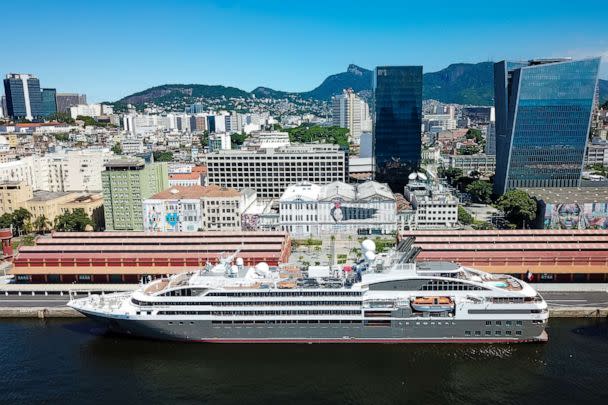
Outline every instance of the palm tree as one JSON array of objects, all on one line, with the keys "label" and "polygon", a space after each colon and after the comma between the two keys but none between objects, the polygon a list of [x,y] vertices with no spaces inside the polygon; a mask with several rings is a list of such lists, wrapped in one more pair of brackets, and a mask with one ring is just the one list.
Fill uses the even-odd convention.
[{"label": "palm tree", "polygon": [[32,224],[37,233],[42,234],[48,229],[48,227],[52,226],[51,222],[43,215],[41,215],[34,220]]}]

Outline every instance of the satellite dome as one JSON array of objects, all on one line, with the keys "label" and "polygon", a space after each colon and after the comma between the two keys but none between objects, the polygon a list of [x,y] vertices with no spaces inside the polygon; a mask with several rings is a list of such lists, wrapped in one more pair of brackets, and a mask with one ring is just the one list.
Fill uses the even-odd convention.
[{"label": "satellite dome", "polygon": [[416,179],[417,175],[417,173],[411,173],[410,175],[409,173],[408,179],[411,180],[412,180]]},{"label": "satellite dome", "polygon": [[262,272],[268,272],[269,270],[269,265],[265,262],[259,262],[255,267],[257,271]]},{"label": "satellite dome", "polygon": [[361,248],[364,252],[371,251],[375,251],[376,247],[375,243],[370,239],[365,239],[361,244]]},{"label": "satellite dome", "polygon": [[242,266],[240,267],[244,266],[244,262],[243,258],[239,257],[237,257],[236,260],[236,265],[238,266]]},{"label": "satellite dome", "polygon": [[417,173],[418,178],[424,181],[426,181],[428,179],[426,175],[423,173]]},{"label": "satellite dome", "polygon": [[369,261],[371,261],[375,259],[376,255],[373,251],[366,251],[364,255],[365,259]]}]

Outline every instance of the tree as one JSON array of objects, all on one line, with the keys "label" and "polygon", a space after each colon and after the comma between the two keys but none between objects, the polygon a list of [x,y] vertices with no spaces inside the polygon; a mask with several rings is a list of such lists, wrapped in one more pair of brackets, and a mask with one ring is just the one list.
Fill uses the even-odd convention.
[{"label": "tree", "polygon": [[489,182],[481,180],[475,180],[465,188],[466,192],[470,194],[475,202],[486,204],[491,203],[492,186]]},{"label": "tree", "polygon": [[32,214],[28,210],[24,208],[19,208],[11,214],[12,219],[11,221],[14,229],[17,234],[23,233],[27,233],[30,219],[32,218]]},{"label": "tree", "polygon": [[7,213],[0,215],[0,228],[10,228],[12,224],[12,214],[8,213]]},{"label": "tree", "polygon": [[462,176],[463,175],[463,171],[459,168],[450,167],[446,169],[442,169],[439,174],[444,177],[448,180],[449,183],[451,183],[456,179]]},{"label": "tree", "polygon": [[73,119],[69,113],[61,112],[57,112],[45,118],[49,121],[53,121],[65,123],[70,124],[74,124],[75,120]]},{"label": "tree", "polygon": [[324,143],[337,144],[344,148],[348,148],[349,144],[348,137],[349,129],[334,126],[328,127],[322,127],[318,125],[304,124],[298,127],[287,129],[289,136],[291,142],[298,143]]},{"label": "tree", "polygon": [[114,154],[121,155],[123,152],[122,147],[120,142],[117,142],[111,149]]},{"label": "tree", "polygon": [[239,147],[243,144],[247,137],[248,136],[244,133],[238,134],[240,133],[234,133],[232,134],[231,135],[231,147],[234,149],[238,149],[235,147]]},{"label": "tree", "polygon": [[508,191],[497,200],[497,207],[503,211],[507,220],[521,229],[525,227],[526,222],[530,223],[532,221],[536,218],[537,205],[535,200],[528,195],[524,190],[514,189]]},{"label": "tree", "polygon": [[47,229],[52,226],[52,225],[44,215],[42,215],[34,219],[32,225],[38,234],[44,234]]},{"label": "tree", "polygon": [[457,152],[461,155],[472,155],[477,154],[481,151],[480,147],[479,147],[475,145],[469,145],[461,147],[460,147]]},{"label": "tree", "polygon": [[58,216],[55,220],[55,230],[65,232],[81,232],[86,230],[87,225],[94,226],[93,222],[82,208],[78,208],[71,211]]},{"label": "tree", "polygon": [[474,219],[471,214],[468,213],[463,207],[459,205],[458,208],[458,221],[463,224],[466,225],[473,223]]},{"label": "tree", "polygon": [[474,139],[476,143],[480,144],[483,140],[483,135],[481,130],[472,128],[467,131],[466,135],[465,135],[467,139]]},{"label": "tree", "polygon": [[55,138],[57,141],[61,141],[66,142],[64,141],[69,141],[69,135],[65,133],[57,133],[59,134],[55,134]]},{"label": "tree", "polygon": [[154,161],[159,162],[171,162],[173,159],[173,153],[169,151],[153,151]]}]

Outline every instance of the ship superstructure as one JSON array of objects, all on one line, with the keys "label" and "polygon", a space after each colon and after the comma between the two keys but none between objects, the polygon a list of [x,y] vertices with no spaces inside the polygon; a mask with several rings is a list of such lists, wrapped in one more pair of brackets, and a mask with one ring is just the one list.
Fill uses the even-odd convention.
[{"label": "ship superstructure", "polygon": [[71,300],[69,305],[89,317],[105,325],[112,331],[137,336],[159,339],[212,342],[365,342],[388,343],[425,342],[521,342],[546,341],[545,329],[548,315],[547,304],[539,294],[525,282],[510,276],[492,274],[447,262],[414,262],[416,253],[409,243],[402,243],[389,253],[376,255],[367,240],[364,244],[365,259],[350,269],[330,269],[319,272],[290,273],[261,263],[254,268],[245,268],[237,253],[196,272],[184,273],[152,281],[132,292],[93,296]]}]

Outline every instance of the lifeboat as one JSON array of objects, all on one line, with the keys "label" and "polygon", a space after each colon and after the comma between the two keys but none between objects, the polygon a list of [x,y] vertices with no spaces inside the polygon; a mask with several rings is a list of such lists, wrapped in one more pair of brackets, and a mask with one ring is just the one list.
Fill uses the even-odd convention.
[{"label": "lifeboat", "polygon": [[420,312],[440,312],[453,311],[455,306],[454,301],[449,297],[416,297],[411,299],[411,305],[414,310]]}]

